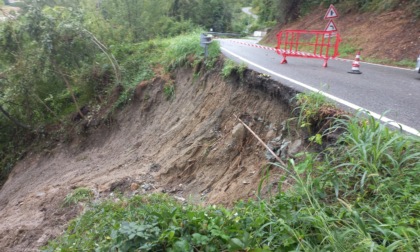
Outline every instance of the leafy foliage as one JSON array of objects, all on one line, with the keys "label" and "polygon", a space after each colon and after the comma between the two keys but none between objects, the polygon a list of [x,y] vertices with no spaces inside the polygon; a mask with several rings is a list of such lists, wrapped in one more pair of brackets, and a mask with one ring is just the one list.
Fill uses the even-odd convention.
[{"label": "leafy foliage", "polygon": [[[131,0],[117,1],[72,1],[38,0],[29,5],[22,2],[22,14],[15,19],[0,23],[0,118],[0,125],[2,129],[0,136],[0,185],[4,181],[14,162],[22,151],[17,143],[27,141],[35,135],[41,134],[48,124],[69,124],[69,118],[84,117],[82,108],[95,106],[95,103],[104,101],[116,86],[124,88],[115,107],[121,106],[131,99],[135,86],[142,81],[154,78],[156,65],[163,64],[169,69],[186,64],[195,64],[202,59],[202,49],[199,44],[198,24],[195,19],[169,15],[172,1]],[[206,62],[207,67],[213,65],[220,52],[218,45],[214,43],[209,48],[210,57]],[[219,6],[216,10],[225,11],[234,1],[227,3],[223,1],[211,3]],[[216,18],[224,21],[223,25],[228,28],[230,20],[222,15]],[[205,1],[198,1],[200,10],[208,10]],[[190,35],[174,37],[188,31]],[[189,8],[197,7],[188,1]],[[212,6],[213,15],[218,15]]]},{"label": "leafy foliage", "polygon": [[93,197],[93,193],[90,189],[79,187],[81,188],[76,188],[73,192],[66,196],[64,200],[64,205],[67,206],[75,204],[82,201],[88,201],[92,199]]}]

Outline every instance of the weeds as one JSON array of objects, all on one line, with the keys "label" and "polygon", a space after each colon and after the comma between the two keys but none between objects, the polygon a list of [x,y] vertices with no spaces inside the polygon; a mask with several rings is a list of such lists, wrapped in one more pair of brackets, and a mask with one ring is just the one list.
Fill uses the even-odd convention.
[{"label": "weeds", "polygon": [[[176,68],[187,65],[194,66],[204,61],[204,52],[199,43],[200,31],[196,31],[189,34],[177,36],[173,38],[152,40],[136,44],[124,44],[112,47],[112,52],[120,63],[121,70],[123,75],[123,81],[122,85],[124,89],[114,107],[115,109],[123,106],[130,102],[133,96],[135,87],[143,81],[151,79],[157,75],[162,74],[153,70],[160,68],[157,66],[164,66],[164,71],[170,71]],[[205,63],[205,67],[213,67],[220,54],[220,48],[217,42],[212,42],[209,47],[209,55]],[[173,84],[164,86],[164,93],[167,99],[171,99],[174,95],[175,88]]]},{"label": "weeds", "polygon": [[323,120],[321,112],[324,108],[332,107],[334,105],[326,99],[322,94],[318,92],[319,93],[301,93],[296,95],[295,99],[297,106],[293,112],[298,114],[297,121],[298,119],[298,126],[302,128],[311,128],[314,124]]},{"label": "weeds", "polygon": [[90,189],[84,188],[77,188],[71,193],[66,196],[64,200],[64,206],[68,206],[76,204],[80,202],[86,201],[90,201],[93,197],[93,193]]},{"label": "weeds", "polygon": [[354,47],[350,44],[346,43],[341,43],[339,49],[339,53],[341,57],[350,57],[348,56],[354,57],[359,49],[358,49]]},{"label": "weeds", "polygon": [[226,78],[234,74],[238,74],[241,79],[243,78],[244,73],[247,68],[247,65],[244,63],[238,64],[235,62],[229,59],[227,59],[226,61],[225,59],[224,65],[222,71],[222,75],[225,79]]},{"label": "weeds", "polygon": [[378,64],[390,65],[402,67],[414,68],[416,64],[412,59],[404,59],[400,61],[395,62],[397,61],[390,59],[378,59],[370,57],[368,57],[364,59],[365,61]]},{"label": "weeds", "polygon": [[170,100],[174,98],[175,96],[175,85],[172,83],[168,83],[164,85],[163,91],[167,100]]},{"label": "weeds", "polygon": [[[165,50],[162,56],[162,64],[167,67],[168,72],[169,70],[189,64],[191,66],[195,64],[196,59],[204,60],[204,51],[200,44],[200,35],[201,31],[197,31],[190,34],[176,37],[169,40],[168,45]],[[207,65],[212,66],[217,59],[220,54],[220,48],[217,42],[213,42],[209,45],[208,52],[208,58],[206,62]]]},{"label": "weeds", "polygon": [[[93,207],[83,215],[70,223],[67,231],[56,240],[50,242],[44,251],[213,251],[416,251],[420,246],[420,185],[420,140],[390,129],[371,117],[348,117],[338,119],[328,131],[344,131],[337,143],[320,154],[300,153],[298,162],[290,158],[286,166],[275,163],[270,165],[285,170],[285,175],[279,181],[279,189],[287,178],[294,180],[293,186],[287,191],[280,191],[267,199],[260,199],[262,184],[268,179],[268,172],[262,179],[258,187],[258,200],[240,201],[231,210],[218,206],[204,207],[181,204],[164,195],[138,196],[116,202],[106,201]],[[316,108],[323,108],[324,101],[319,93],[297,97],[300,105],[301,122],[311,121],[317,115]]]}]

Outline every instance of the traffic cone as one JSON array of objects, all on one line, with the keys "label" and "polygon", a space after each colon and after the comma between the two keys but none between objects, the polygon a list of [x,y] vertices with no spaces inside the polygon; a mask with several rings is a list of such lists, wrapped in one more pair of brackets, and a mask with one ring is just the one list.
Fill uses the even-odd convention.
[{"label": "traffic cone", "polygon": [[360,66],[360,52],[357,52],[355,59],[352,64],[352,70],[347,73],[357,74],[361,74],[362,72],[359,70]]}]

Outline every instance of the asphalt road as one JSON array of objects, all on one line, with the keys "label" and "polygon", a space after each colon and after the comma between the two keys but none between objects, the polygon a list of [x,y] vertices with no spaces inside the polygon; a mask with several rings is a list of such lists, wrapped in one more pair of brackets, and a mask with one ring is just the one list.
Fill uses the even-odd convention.
[{"label": "asphalt road", "polygon": [[222,51],[227,57],[239,62],[245,62],[249,68],[269,75],[283,84],[303,92],[312,91],[322,91],[324,95],[336,102],[339,106],[353,110],[362,110],[368,112],[376,118],[397,127],[402,126],[405,132],[420,136],[420,74],[412,70],[365,63],[361,54],[362,60],[360,67],[361,74],[350,74],[352,61],[339,59],[328,60],[328,67],[324,68],[322,59],[314,59],[291,57],[287,57],[288,64],[280,64],[282,57],[274,51],[237,43],[241,42],[251,44],[257,42],[250,40],[220,40]]},{"label": "asphalt road", "polygon": [[243,10],[242,11],[247,14],[251,16],[255,19],[259,19],[257,18],[259,17],[251,12],[252,7],[245,7],[241,9]]}]

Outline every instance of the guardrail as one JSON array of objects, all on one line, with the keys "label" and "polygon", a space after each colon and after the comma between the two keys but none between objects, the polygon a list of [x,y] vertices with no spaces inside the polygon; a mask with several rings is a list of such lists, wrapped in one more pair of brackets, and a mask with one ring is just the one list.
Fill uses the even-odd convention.
[{"label": "guardrail", "polygon": [[229,33],[213,32],[206,32],[206,34],[208,34],[219,37],[242,37],[242,35],[241,34],[233,33]]}]

